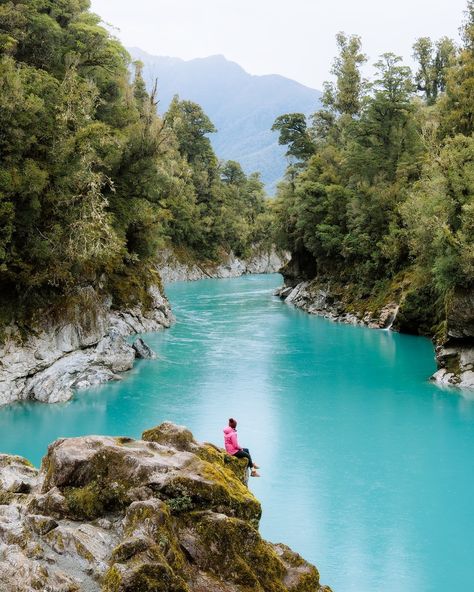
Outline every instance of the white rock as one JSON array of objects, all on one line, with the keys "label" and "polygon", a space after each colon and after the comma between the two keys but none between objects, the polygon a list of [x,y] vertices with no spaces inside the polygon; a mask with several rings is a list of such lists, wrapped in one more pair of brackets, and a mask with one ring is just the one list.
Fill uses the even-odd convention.
[{"label": "white rock", "polygon": [[279,253],[274,249],[261,251],[256,249],[254,253],[247,259],[239,259],[232,253],[225,256],[223,261],[219,264],[198,262],[188,254],[180,257],[170,249],[164,249],[160,254],[160,261],[157,267],[161,277],[166,284],[178,281],[193,281],[208,278],[225,278],[238,277],[245,274],[277,273],[289,259],[289,255],[285,253]]},{"label": "white rock", "polygon": [[157,286],[149,288],[152,304],[148,311],[138,306],[122,311],[111,311],[111,298],[99,298],[92,288],[85,288],[79,292],[77,303],[66,314],[67,319],[52,322],[49,318],[23,343],[18,328],[12,325],[6,329],[7,338],[0,346],[0,406],[18,400],[33,399],[48,403],[65,401],[71,398],[75,389],[85,388],[119,378],[118,373],[131,369],[135,356],[134,349],[123,339],[127,335],[158,330],[169,327],[174,320],[168,302]]}]

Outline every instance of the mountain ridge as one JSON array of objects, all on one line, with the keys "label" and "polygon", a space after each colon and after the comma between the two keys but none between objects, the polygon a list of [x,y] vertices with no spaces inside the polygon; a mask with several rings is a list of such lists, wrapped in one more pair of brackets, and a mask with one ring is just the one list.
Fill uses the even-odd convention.
[{"label": "mountain ridge", "polygon": [[229,60],[221,54],[187,60],[170,56],[155,56],[137,48],[127,48],[133,58],[142,61],[144,65],[143,75],[149,88],[158,79],[159,113],[165,112],[173,96],[177,93],[181,98],[199,103],[219,131],[210,137],[219,158],[239,161],[247,173],[260,171],[269,194],[274,193],[279,180],[283,178],[286,166],[285,147],[278,145],[278,134],[270,131],[275,118],[286,112],[301,112],[309,115],[318,108],[321,92],[278,74],[252,75],[237,63]]}]

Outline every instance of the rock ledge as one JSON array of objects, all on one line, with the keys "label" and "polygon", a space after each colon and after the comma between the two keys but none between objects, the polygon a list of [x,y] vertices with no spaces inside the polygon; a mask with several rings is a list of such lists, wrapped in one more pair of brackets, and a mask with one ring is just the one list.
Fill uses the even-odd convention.
[{"label": "rock ledge", "polygon": [[261,505],[244,484],[247,471],[245,461],[232,458],[213,445],[197,443],[188,429],[168,423],[144,432],[142,440],[97,436],[58,440],[50,445],[39,472],[21,457],[0,455],[0,569],[3,592],[28,592],[35,590],[70,592],[329,592],[329,588],[320,586],[318,570],[284,545],[265,542],[258,533]]}]

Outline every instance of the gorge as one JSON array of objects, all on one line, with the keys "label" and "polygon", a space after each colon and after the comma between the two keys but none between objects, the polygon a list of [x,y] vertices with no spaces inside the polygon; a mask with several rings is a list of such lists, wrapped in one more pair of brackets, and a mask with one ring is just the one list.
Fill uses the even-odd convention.
[{"label": "gorge", "polygon": [[395,592],[439,591],[439,586],[463,590],[471,586],[469,551],[474,530],[469,494],[473,486],[469,471],[474,406],[468,391],[440,388],[427,380],[436,368],[432,343],[426,338],[335,323],[283,304],[273,293],[283,282],[279,275],[250,275],[239,278],[172,283],[165,287],[177,322],[168,330],[143,335],[158,357],[154,360],[139,360],[124,380],[81,391],[68,402],[49,406],[30,402],[2,407],[0,418],[0,450],[26,457],[38,466],[50,443],[59,438],[101,434],[139,438],[144,428],[169,420],[189,427],[197,439],[221,445],[227,417],[237,415],[241,444],[250,448],[261,467],[262,478],[249,484],[264,508],[260,528],[263,537],[272,541],[283,541],[320,569],[321,581],[343,591],[380,590]]},{"label": "gorge", "polygon": [[[322,94],[279,76],[253,76],[221,56],[184,61],[125,50],[116,30],[91,11],[90,0],[0,0],[0,589],[12,592],[331,592],[320,580],[341,592],[433,592],[474,589],[471,561],[474,533],[472,460],[474,408],[474,0],[468,0],[458,39],[421,37],[413,42],[414,71],[392,52],[380,54],[369,80],[365,76],[368,58],[358,34],[336,33],[337,52]],[[231,415],[238,419],[240,441],[260,464],[262,478],[248,481],[244,466],[221,450],[222,430]],[[178,10],[178,25],[190,13]],[[200,3],[188,3],[204,14]]]}]

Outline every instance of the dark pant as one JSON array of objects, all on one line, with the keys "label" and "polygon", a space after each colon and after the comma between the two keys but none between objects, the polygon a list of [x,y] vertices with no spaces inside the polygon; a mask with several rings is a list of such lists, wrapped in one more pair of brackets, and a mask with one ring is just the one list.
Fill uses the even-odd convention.
[{"label": "dark pant", "polygon": [[236,452],[234,456],[238,458],[247,458],[248,462],[248,466],[249,468],[253,468],[253,464],[248,448],[244,448]]}]

